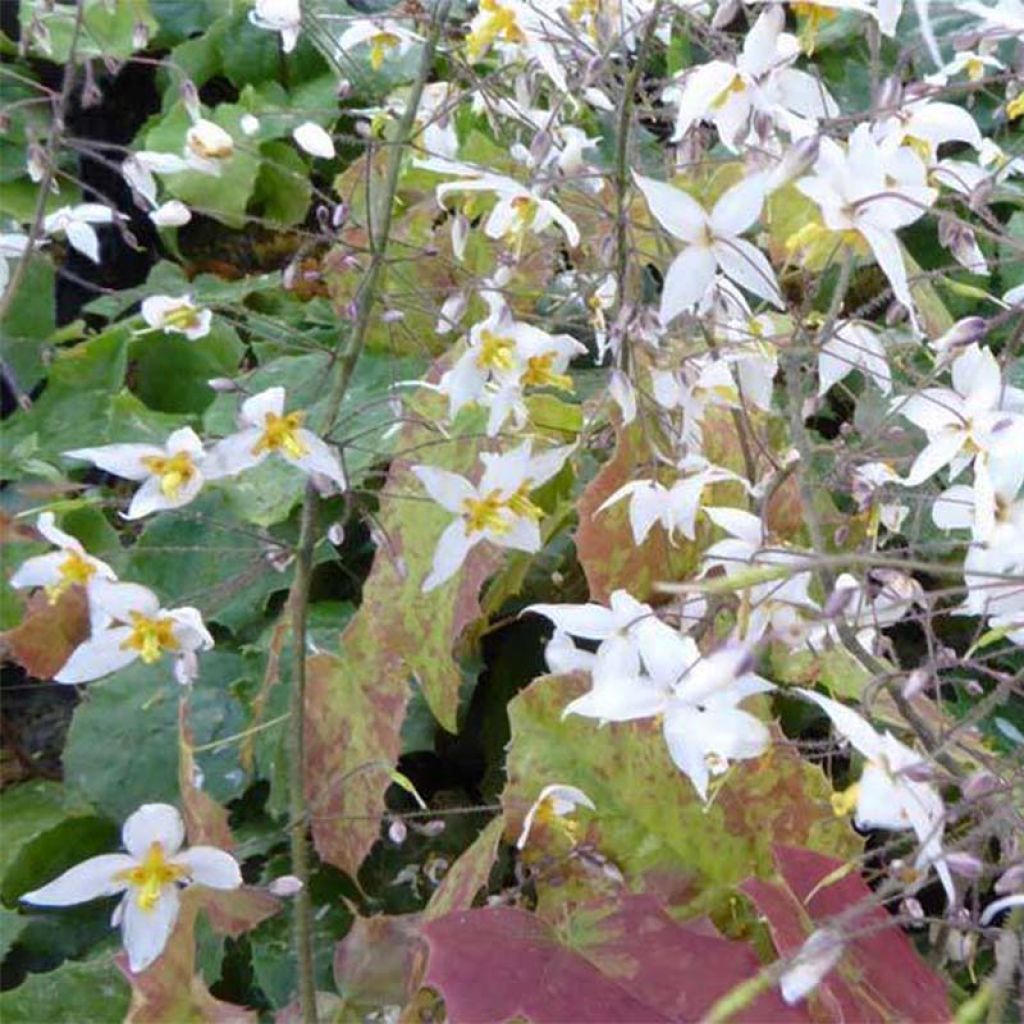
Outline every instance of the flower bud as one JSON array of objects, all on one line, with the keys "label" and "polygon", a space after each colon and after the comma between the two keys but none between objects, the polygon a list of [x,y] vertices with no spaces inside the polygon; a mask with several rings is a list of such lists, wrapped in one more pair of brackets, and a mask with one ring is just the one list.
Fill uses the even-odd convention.
[{"label": "flower bud", "polygon": [[1012,893],[1024,890],[1024,863],[1012,866],[1003,873],[995,883],[994,888],[995,892],[1000,895]]},{"label": "flower bud", "polygon": [[268,890],[272,895],[284,898],[292,897],[302,891],[304,886],[300,879],[293,875],[283,875],[273,880],[269,883]]},{"label": "flower bud", "polygon": [[977,856],[961,851],[952,851],[945,855],[944,860],[954,874],[974,882],[981,877],[984,871],[984,864]]}]

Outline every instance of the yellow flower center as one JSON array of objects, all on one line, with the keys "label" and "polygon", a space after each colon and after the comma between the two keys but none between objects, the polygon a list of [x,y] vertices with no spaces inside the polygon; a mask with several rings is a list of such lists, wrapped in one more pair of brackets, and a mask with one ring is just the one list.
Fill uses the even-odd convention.
[{"label": "yellow flower center", "polygon": [[932,158],[932,147],[926,140],[912,136],[908,136],[904,138],[904,144],[918,155],[925,164],[930,163]]},{"label": "yellow flower center", "polygon": [[515,341],[510,338],[496,335],[488,330],[482,330],[481,335],[481,343],[476,362],[479,369],[508,370],[513,368],[514,362]]},{"label": "yellow flower center", "polygon": [[531,357],[527,361],[527,367],[522,376],[522,386],[551,387],[566,391],[573,391],[573,380],[566,374],[552,372],[552,367],[557,354],[553,352]]},{"label": "yellow flower center", "polygon": [[570,19],[577,21],[588,15],[596,17],[600,10],[600,0],[571,0],[568,11]]},{"label": "yellow flower center", "polygon": [[1007,120],[1012,121],[1024,115],[1024,93],[1022,93],[1007,104],[1006,109]]},{"label": "yellow flower center", "polygon": [[298,435],[305,415],[301,410],[280,417],[272,412],[268,412],[265,417],[264,431],[252,450],[254,456],[266,451],[275,451],[284,453],[294,458],[300,458],[309,451]]},{"label": "yellow flower center", "polygon": [[390,50],[399,44],[400,40],[398,36],[392,33],[382,32],[372,37],[370,41],[370,64],[374,71],[379,70]]},{"label": "yellow flower center", "polygon": [[501,499],[499,490],[494,490],[482,499],[466,498],[462,505],[467,535],[487,530],[499,535],[508,533],[511,527],[503,513],[506,505]]},{"label": "yellow flower center", "polygon": [[843,791],[831,795],[831,804],[834,814],[838,817],[846,816],[852,813],[856,808],[859,797],[859,783],[855,783]]},{"label": "yellow flower center", "polygon": [[173,651],[179,648],[178,642],[173,634],[174,620],[169,617],[151,618],[133,610],[130,614],[132,633],[121,645],[121,650],[136,650],[143,662],[149,664],[156,662],[164,651]]},{"label": "yellow flower center", "polygon": [[539,521],[544,517],[543,510],[530,499],[529,495],[532,488],[532,481],[527,479],[505,503],[506,507],[518,517]]},{"label": "yellow flower center", "polygon": [[189,304],[183,304],[168,311],[163,318],[163,327],[168,328],[175,328],[183,330],[187,330],[198,326],[200,322],[199,310]]},{"label": "yellow flower center", "polygon": [[50,604],[55,604],[65,592],[75,585],[86,585],[96,571],[95,567],[80,554],[73,550],[66,550],[67,558],[57,567],[61,578],[58,582],[45,587],[45,592]]},{"label": "yellow flower center", "polygon": [[521,195],[512,199],[511,204],[520,223],[520,228],[526,228],[533,222],[537,209],[537,203],[531,196]]},{"label": "yellow flower center", "polygon": [[711,108],[715,110],[720,109],[729,100],[732,95],[742,93],[746,88],[746,84],[742,76],[737,73],[733,78],[727,87],[722,90],[712,101]]},{"label": "yellow flower center", "polygon": [[984,62],[976,57],[970,57],[965,64],[965,70],[970,81],[978,81],[984,76],[985,68]]},{"label": "yellow flower center", "polygon": [[190,454],[186,452],[178,452],[171,456],[149,456],[141,458],[142,463],[152,475],[159,477],[161,492],[167,497],[173,499],[177,497],[181,488],[189,483],[194,477],[197,471]]},{"label": "yellow flower center", "polygon": [[188,134],[187,145],[196,155],[204,159],[225,159],[233,155],[233,142],[230,138],[225,141],[211,141],[198,132]]},{"label": "yellow flower center", "polygon": [[480,10],[487,15],[467,37],[466,44],[469,61],[478,60],[494,42],[500,39],[513,44],[524,43],[525,37],[517,22],[515,13],[494,0],[481,0]]},{"label": "yellow flower center", "polygon": [[792,8],[797,17],[803,21],[800,37],[805,52],[809,55],[813,53],[815,47],[819,29],[834,20],[838,15],[837,9],[809,2],[792,3]]},{"label": "yellow flower center", "polygon": [[136,900],[140,908],[147,912],[154,910],[159,900],[164,886],[174,883],[186,875],[185,868],[168,861],[165,857],[162,845],[158,842],[152,842],[142,862],[132,868],[118,872],[114,877],[120,881],[125,881],[136,890]]}]

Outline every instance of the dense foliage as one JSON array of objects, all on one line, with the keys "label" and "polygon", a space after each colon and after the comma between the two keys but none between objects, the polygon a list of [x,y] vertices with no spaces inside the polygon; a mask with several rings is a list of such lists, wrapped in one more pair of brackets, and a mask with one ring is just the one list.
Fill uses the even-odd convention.
[{"label": "dense foliage", "polygon": [[5,5],[0,40],[0,261],[3,400],[0,619],[4,672],[0,910],[4,1021],[366,1021],[1015,1020],[1024,1008],[1024,9],[1018,0],[422,0],[79,0]]}]

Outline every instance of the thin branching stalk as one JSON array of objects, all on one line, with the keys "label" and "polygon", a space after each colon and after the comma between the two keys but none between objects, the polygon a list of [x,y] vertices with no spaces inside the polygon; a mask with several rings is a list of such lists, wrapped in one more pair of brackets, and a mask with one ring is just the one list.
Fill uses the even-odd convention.
[{"label": "thin branching stalk", "polygon": [[[317,1018],[311,899],[309,893],[308,811],[305,792],[305,746],[304,742],[307,618],[314,549],[318,533],[319,494],[311,483],[304,494],[294,579],[288,604],[291,621],[293,663],[289,726],[290,771],[289,776],[290,841],[292,872],[303,883],[294,903],[294,942],[299,982],[299,1000],[302,1024],[316,1024]],[[369,207],[371,260],[356,300],[356,315],[353,328],[338,353],[321,429],[324,434],[331,433],[364,347],[382,268],[386,257],[395,196],[404,154],[415,132],[416,118],[425,86],[432,70],[437,44],[446,19],[449,2],[444,0],[437,7],[422,54],[419,69],[389,154],[383,188],[374,209]]]}]

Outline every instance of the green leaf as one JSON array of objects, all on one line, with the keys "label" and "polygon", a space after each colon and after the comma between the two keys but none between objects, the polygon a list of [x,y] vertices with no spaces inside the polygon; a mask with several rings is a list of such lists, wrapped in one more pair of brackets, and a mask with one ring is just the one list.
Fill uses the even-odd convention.
[{"label": "green leaf", "polygon": [[[178,802],[178,701],[181,686],[173,679],[169,663],[162,661],[148,667],[140,662],[89,686],[86,698],[76,709],[67,738],[64,756],[65,779],[70,788],[119,821],[124,819],[144,802]],[[239,732],[245,726],[240,706],[230,691],[243,672],[242,658],[234,653],[215,651],[200,654],[200,677],[191,690],[191,720],[196,747]],[[195,754],[203,775],[205,791],[221,803],[239,795],[243,787],[243,774],[238,765],[236,745],[230,745]]]},{"label": "green leaf", "polygon": [[41,780],[12,785],[0,792],[0,818],[3,822],[3,842],[0,846],[0,884],[6,896],[8,875],[22,857],[24,851],[33,841],[51,831],[71,816],[89,814],[88,808],[79,802],[68,801],[64,788],[59,783]]},{"label": "green leaf", "polygon": [[49,260],[39,255],[33,255],[30,259],[24,279],[0,328],[4,346],[4,358],[24,392],[29,393],[46,374],[46,368],[42,358],[46,340],[56,329],[54,297],[54,270]]},{"label": "green leaf", "polygon": [[264,218],[282,227],[289,227],[303,220],[309,207],[312,191],[307,165],[293,147],[283,142],[270,141],[263,144],[259,149],[263,160],[255,187],[253,202]]},{"label": "green leaf", "polygon": [[28,919],[16,911],[0,907],[0,964],[17,941],[21,933],[28,923]]},{"label": "green leaf", "polygon": [[[213,175],[190,170],[164,176],[163,181],[170,194],[193,207],[231,227],[239,228],[244,225],[246,208],[254,188],[259,169],[259,159],[248,151],[239,123],[247,109],[238,104],[220,104],[206,116],[229,132],[235,141],[234,154],[221,162],[221,174]],[[146,132],[144,143],[145,149],[181,153],[190,121],[183,104],[177,103],[164,117]]]},{"label": "green leaf", "polygon": [[760,759],[735,762],[706,807],[687,778],[671,760],[659,725],[652,721],[599,725],[580,716],[561,717],[565,705],[587,688],[582,678],[570,676],[546,676],[534,682],[508,705],[513,733],[508,753],[508,783],[502,798],[510,833],[515,832],[545,783],[555,780],[580,787],[598,807],[588,818],[587,839],[620,868],[632,887],[687,881],[700,895],[691,910],[709,910],[725,897],[727,889],[749,875],[767,875],[774,871],[771,844],[781,842],[842,856],[854,853],[861,844],[846,822],[835,819],[828,802],[832,789],[819,768],[803,762],[793,748],[776,743]]},{"label": "green leaf", "polygon": [[[135,50],[133,37],[136,25],[144,25],[152,35],[158,27],[147,0],[125,0],[112,4],[104,0],[84,0],[84,12],[82,30],[76,45],[75,54],[77,62],[96,57],[127,59]],[[21,30],[24,34],[33,19],[38,19],[47,29],[46,44],[42,44],[37,34],[25,35],[33,41],[32,51],[58,64],[66,63],[70,55],[75,23],[75,8],[50,3],[46,0],[21,0],[20,9]]]},{"label": "green leaf", "polygon": [[1000,241],[998,248],[1000,260],[999,278],[1002,293],[1024,282],[1024,259],[1022,259],[1021,248],[1024,244],[1024,211],[1018,211],[1011,215],[1005,227],[1006,237]]},{"label": "green leaf", "polygon": [[53,971],[43,974],[32,974],[17,988],[0,994],[0,1015],[6,1024],[117,1024],[124,1019],[129,1003],[129,990],[111,958],[104,957],[84,962],[67,962]]},{"label": "green leaf", "polygon": [[244,348],[234,329],[220,318],[214,317],[209,335],[193,342],[179,335],[162,333],[147,334],[133,341],[129,350],[133,365],[133,391],[150,409],[172,413],[201,413],[212,403],[216,395],[207,382],[212,378],[235,375]]}]

